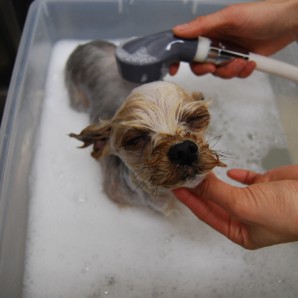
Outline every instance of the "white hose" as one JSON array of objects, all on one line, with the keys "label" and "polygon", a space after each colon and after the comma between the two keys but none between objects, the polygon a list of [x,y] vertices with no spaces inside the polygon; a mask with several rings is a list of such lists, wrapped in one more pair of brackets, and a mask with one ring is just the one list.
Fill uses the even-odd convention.
[{"label": "white hose", "polygon": [[259,55],[258,54],[250,53],[249,56],[249,60],[256,62],[257,65],[256,68],[258,70],[276,75],[298,82],[298,66],[294,66],[287,63],[270,58]]},{"label": "white hose", "polygon": [[218,46],[212,47],[212,42],[209,38],[203,37],[199,37],[198,40],[196,52],[193,60],[199,62],[205,62],[218,63],[223,57],[223,62],[227,61],[234,58],[243,56],[244,59],[248,59],[257,63],[256,69],[257,70],[280,76],[293,81],[298,82],[298,66],[294,66],[290,64],[270,58],[256,54],[252,53],[246,53],[244,54],[240,52],[238,54],[237,50],[232,50],[227,46]]}]

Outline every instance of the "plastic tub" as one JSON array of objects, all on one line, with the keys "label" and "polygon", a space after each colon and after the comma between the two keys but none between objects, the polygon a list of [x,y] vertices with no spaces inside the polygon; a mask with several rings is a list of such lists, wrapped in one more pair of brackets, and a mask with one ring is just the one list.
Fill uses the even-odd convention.
[{"label": "plastic tub", "polygon": [[[149,34],[171,28],[173,25],[187,21],[198,15],[202,15],[218,9],[223,5],[234,1],[127,1],[36,1],[31,7],[23,34],[13,74],[1,127],[0,142],[1,161],[0,165],[0,292],[2,298],[17,298],[23,296],[23,281],[27,233],[28,211],[30,203],[30,174],[36,151],[36,136],[42,116],[48,67],[53,47],[58,41],[67,39],[84,40],[99,38],[104,39],[118,39]],[[230,250],[240,254],[244,261],[255,257],[272,261],[267,278],[263,276],[256,280],[256,276],[251,276],[251,288],[244,284],[244,290],[225,287],[222,298],[228,292],[230,297],[239,297],[239,293],[245,291],[244,297],[263,297],[272,287],[276,293],[275,297],[294,297],[298,290],[297,282],[298,263],[290,259],[298,249],[296,244],[291,244],[278,248],[273,248],[266,251],[256,252],[254,256],[239,249]],[[298,163],[298,140],[297,136],[298,118],[298,85],[278,78],[269,77],[279,113],[281,126],[286,138],[289,159],[294,163]],[[151,297],[182,297],[175,287],[175,280],[169,280],[171,287],[167,285],[163,294],[158,287],[153,291]],[[214,280],[214,288],[208,289],[198,281],[197,288],[199,297],[220,297],[221,289]],[[298,65],[298,56],[297,45],[293,45],[277,55],[280,59]],[[284,255],[288,256],[284,261],[290,269],[272,285],[269,276],[280,264]],[[216,233],[212,231],[205,240],[212,251],[212,236]],[[274,155],[266,166],[274,166]],[[129,295],[130,288],[121,297],[134,297]],[[217,262],[224,272],[224,265],[220,266],[222,254]],[[195,297],[191,291],[183,297]],[[110,278],[108,283],[111,287],[115,280]],[[168,237],[167,244],[172,241]],[[101,291],[102,295],[108,293]],[[226,245],[227,250],[231,247]]]}]

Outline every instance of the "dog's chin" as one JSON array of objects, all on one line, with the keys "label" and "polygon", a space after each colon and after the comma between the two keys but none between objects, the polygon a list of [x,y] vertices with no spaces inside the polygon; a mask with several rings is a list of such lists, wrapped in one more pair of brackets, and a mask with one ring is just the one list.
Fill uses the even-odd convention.
[{"label": "dog's chin", "polygon": [[180,186],[178,187],[194,188],[197,186],[205,179],[206,175],[196,175],[194,178],[186,180],[187,181],[182,182]]}]

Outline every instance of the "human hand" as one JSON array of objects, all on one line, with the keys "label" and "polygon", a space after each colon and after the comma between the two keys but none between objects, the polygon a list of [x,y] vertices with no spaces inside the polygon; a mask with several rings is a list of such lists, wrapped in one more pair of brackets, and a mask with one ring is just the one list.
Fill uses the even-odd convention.
[{"label": "human hand", "polygon": [[197,217],[228,238],[232,241],[248,249],[255,249],[267,246],[294,241],[298,241],[298,165],[294,166],[286,166],[269,171],[264,174],[258,174],[254,172],[246,170],[235,169],[228,171],[228,176],[235,180],[248,185],[245,187],[238,187],[232,186],[218,179],[214,174],[210,174],[200,185],[193,189],[180,188],[173,191],[177,198],[189,208]]},{"label": "human hand", "polygon": [[[188,23],[177,26],[173,28],[173,33],[179,37],[188,38],[194,38],[200,36],[208,37],[212,39],[231,42],[252,52],[267,56],[273,54],[298,38],[298,0],[269,0],[256,2],[235,4],[208,15],[199,17]],[[218,66],[208,63],[204,64],[194,63],[191,66],[193,72],[198,75],[209,73],[225,78],[230,78],[235,77],[246,78],[252,73],[257,65],[252,61],[245,61],[241,59],[236,59],[222,66]],[[177,72],[179,64],[174,64],[169,68],[169,72],[172,76]]]}]

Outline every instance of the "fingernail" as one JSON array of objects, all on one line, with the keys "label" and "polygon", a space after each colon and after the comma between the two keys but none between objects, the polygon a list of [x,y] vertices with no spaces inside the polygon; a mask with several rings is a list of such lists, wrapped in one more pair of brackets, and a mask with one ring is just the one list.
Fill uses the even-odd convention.
[{"label": "fingernail", "polygon": [[234,59],[235,60],[231,61],[231,64],[233,67],[234,72],[237,74],[242,71],[245,66],[246,66],[247,63],[248,62],[242,59],[236,59],[238,58]]},{"label": "fingernail", "polygon": [[213,63],[212,65],[208,65],[209,74],[210,73],[214,73],[216,71],[216,67]]},{"label": "fingernail", "polygon": [[181,24],[174,27],[173,30],[178,31],[185,31],[183,30],[187,29],[188,25],[188,23],[183,23],[185,24]]},{"label": "fingernail", "polygon": [[240,169],[231,169],[227,171],[228,176],[233,179],[243,181],[248,175],[248,170]]},{"label": "fingernail", "polygon": [[250,61],[249,60],[248,65],[250,68],[251,69],[255,69],[257,65],[254,61]]}]

